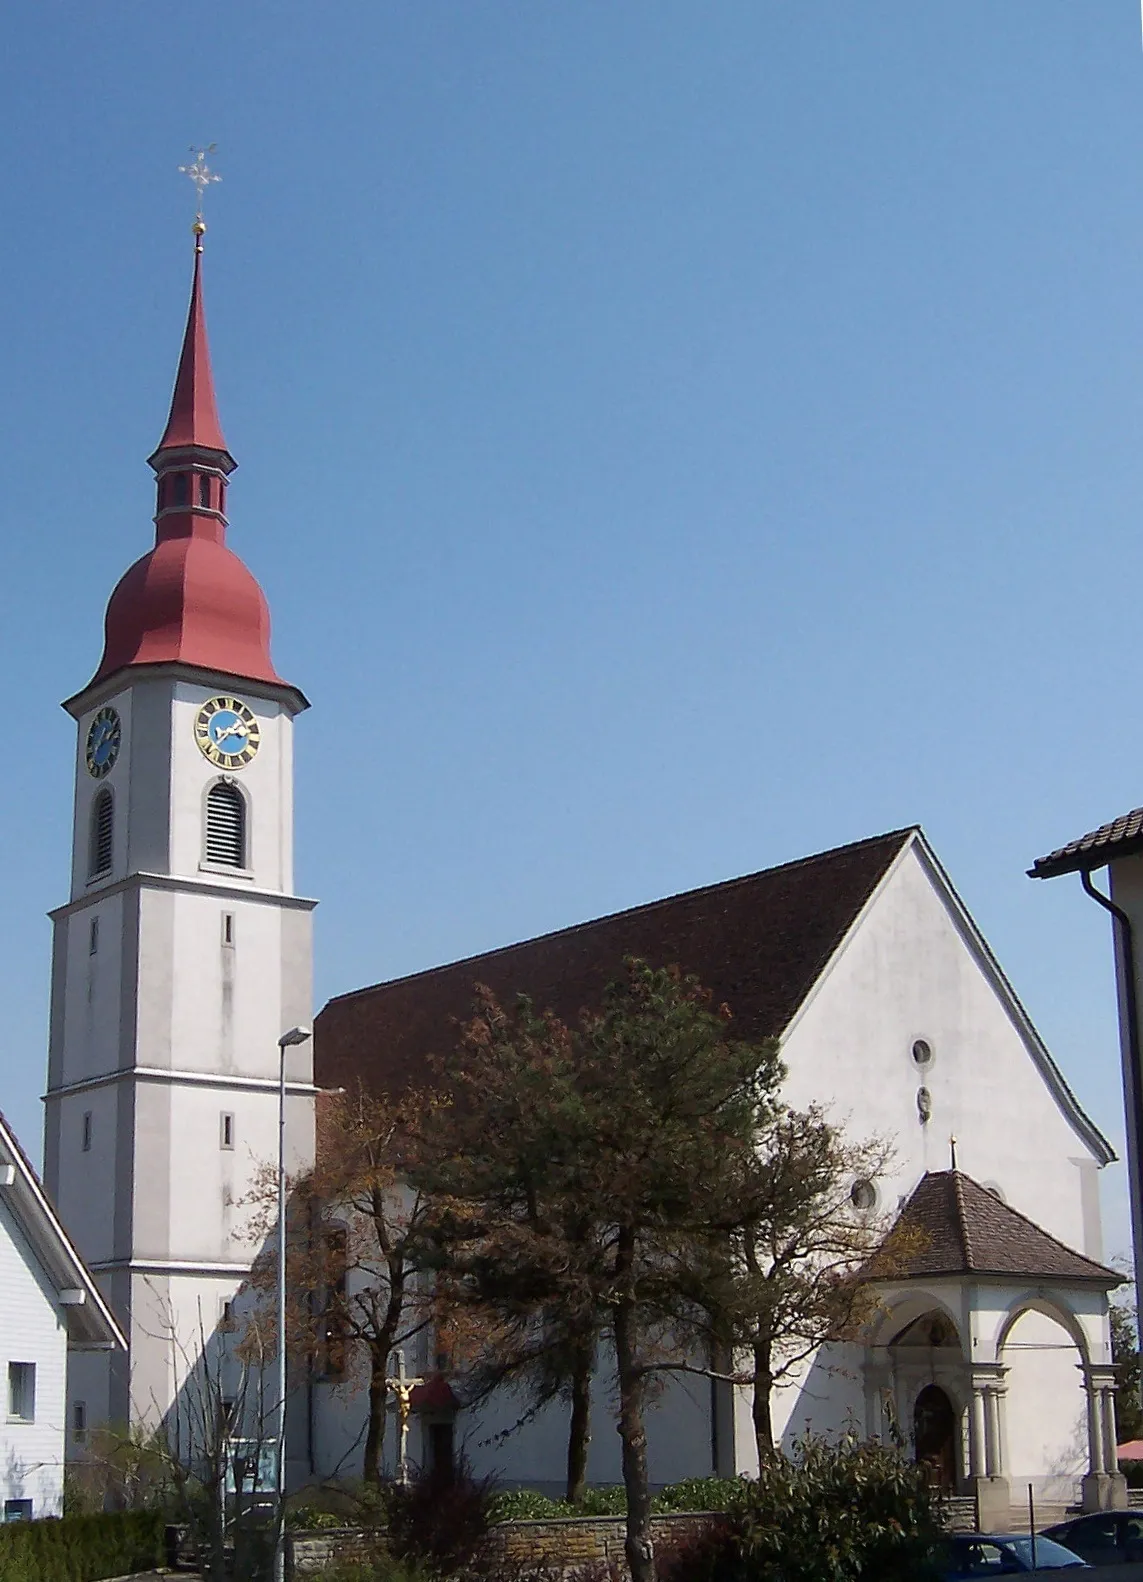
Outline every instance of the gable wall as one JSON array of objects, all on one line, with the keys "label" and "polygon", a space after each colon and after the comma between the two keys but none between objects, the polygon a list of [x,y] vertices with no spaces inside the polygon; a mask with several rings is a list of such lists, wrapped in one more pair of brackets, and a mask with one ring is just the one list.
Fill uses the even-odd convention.
[{"label": "gable wall", "polygon": [[[5,1202],[5,1189],[0,1188],[0,1500],[32,1498],[34,1517],[58,1514],[62,1490],[67,1339],[51,1286]],[[29,1424],[8,1422],[8,1362],[30,1362],[36,1365],[35,1421]]]},{"label": "gable wall", "polygon": [[[956,1135],[958,1166],[981,1183],[999,1185],[1006,1201],[1066,1243],[1098,1259],[1101,1255],[1093,1154],[1064,1113],[977,956],[961,934],[916,845],[904,855],[787,1036],[784,1053],[788,1067],[787,1098],[798,1105],[821,1100],[855,1137],[890,1137],[897,1151],[892,1178],[882,1185],[880,1207],[892,1212],[925,1171],[949,1168],[949,1137]],[[916,1039],[926,1039],[935,1057],[923,1074],[910,1054]],[[920,1124],[916,1092],[924,1084],[932,1095],[932,1119]]]}]

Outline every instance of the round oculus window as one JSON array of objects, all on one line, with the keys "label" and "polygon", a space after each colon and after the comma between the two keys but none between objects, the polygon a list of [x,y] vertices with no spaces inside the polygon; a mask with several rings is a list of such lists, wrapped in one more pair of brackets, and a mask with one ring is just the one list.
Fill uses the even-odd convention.
[{"label": "round oculus window", "polygon": [[925,1039],[918,1039],[913,1042],[911,1052],[914,1063],[919,1067],[925,1068],[932,1063],[933,1057],[932,1047]]},{"label": "round oculus window", "polygon": [[860,1212],[867,1212],[875,1207],[877,1199],[876,1188],[870,1180],[862,1178],[854,1182],[850,1192],[850,1199],[854,1208]]}]

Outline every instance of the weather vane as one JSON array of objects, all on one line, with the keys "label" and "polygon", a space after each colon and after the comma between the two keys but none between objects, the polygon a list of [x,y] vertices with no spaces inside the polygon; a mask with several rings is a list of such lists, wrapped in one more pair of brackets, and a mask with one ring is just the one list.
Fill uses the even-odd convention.
[{"label": "weather vane", "polygon": [[210,169],[207,163],[207,156],[215,153],[217,145],[213,143],[202,149],[196,149],[193,144],[189,151],[196,156],[193,163],[178,167],[180,173],[186,175],[196,187],[197,197],[197,211],[194,229],[196,235],[200,236],[205,229],[202,211],[204,190],[211,184],[219,182],[222,178]]}]

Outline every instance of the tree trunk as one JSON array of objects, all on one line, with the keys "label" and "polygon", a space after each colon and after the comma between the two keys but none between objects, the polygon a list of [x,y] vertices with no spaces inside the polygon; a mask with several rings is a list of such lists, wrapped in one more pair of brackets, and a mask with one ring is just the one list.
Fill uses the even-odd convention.
[{"label": "tree trunk", "polygon": [[582,1503],[586,1488],[587,1464],[590,1434],[591,1380],[594,1347],[592,1338],[588,1338],[574,1348],[571,1381],[571,1410],[569,1428],[566,1499],[569,1504],[577,1506]]},{"label": "tree trunk", "polygon": [[622,1468],[627,1507],[625,1553],[633,1582],[656,1582],[656,1570],[651,1532],[651,1510],[646,1437],[643,1415],[645,1380],[637,1362],[635,1302],[627,1290],[634,1259],[634,1232],[625,1228],[619,1231],[616,1263],[619,1289],[625,1291],[614,1308],[613,1329],[616,1350],[619,1402],[618,1430],[622,1440]]},{"label": "tree trunk", "polygon": [[370,1375],[368,1389],[368,1419],[363,1462],[363,1481],[367,1484],[379,1484],[382,1480],[382,1461],[387,1399],[386,1370],[388,1351],[370,1347]]},{"label": "tree trunk", "polygon": [[767,1342],[755,1342],[753,1349],[753,1388],[752,1415],[756,1446],[760,1469],[774,1448],[771,1403],[773,1380],[771,1368],[771,1345]]}]

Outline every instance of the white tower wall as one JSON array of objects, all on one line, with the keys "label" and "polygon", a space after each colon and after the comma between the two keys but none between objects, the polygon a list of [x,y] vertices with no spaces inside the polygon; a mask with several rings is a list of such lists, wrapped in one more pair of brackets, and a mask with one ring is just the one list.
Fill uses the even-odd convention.
[{"label": "white tower wall", "polygon": [[[109,1382],[96,1365],[76,1369],[70,1395],[87,1403],[89,1421],[154,1419],[168,1412],[189,1360],[217,1328],[222,1302],[235,1294],[257,1251],[247,1235],[251,1211],[241,1203],[261,1171],[277,1162],[278,1036],[312,1016],[311,902],[293,896],[292,728],[300,698],[291,691],[166,665],[128,670],[74,701],[78,732],[71,899],[55,912],[45,1175],[64,1220],[115,1306],[132,1342],[128,1370],[113,1364]],[[206,797],[221,776],[195,743],[194,721],[202,703],[219,694],[238,698],[254,712],[261,734],[256,758],[227,777],[241,792],[247,809],[247,864],[239,870],[205,858]],[[295,1170],[313,1157],[312,1062],[308,1044],[287,1050],[287,1167]],[[116,764],[102,781],[87,773],[85,746],[91,718],[109,703],[119,713],[123,734]],[[89,833],[93,800],[105,785],[114,795],[113,861],[107,874],[89,879]]]}]

